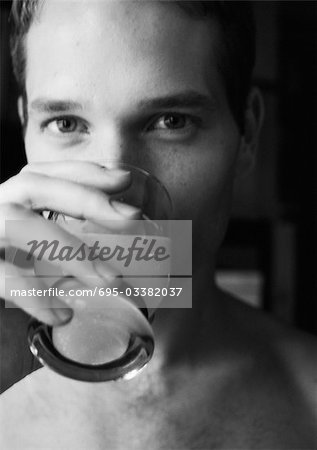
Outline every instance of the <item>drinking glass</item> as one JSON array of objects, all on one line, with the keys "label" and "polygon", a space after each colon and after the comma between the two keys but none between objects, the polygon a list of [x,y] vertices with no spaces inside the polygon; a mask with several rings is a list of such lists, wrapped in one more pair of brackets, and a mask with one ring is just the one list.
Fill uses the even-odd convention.
[{"label": "drinking glass", "polygon": [[[94,296],[80,296],[76,299],[67,294],[86,291],[82,284],[48,262],[35,260],[35,273],[44,278],[48,286],[65,290],[66,296],[62,299],[73,307],[74,313],[72,320],[64,326],[51,327],[32,318],[28,332],[29,347],[42,364],[65,376],[82,381],[104,381],[133,378],[151,359],[154,349],[154,337],[151,325],[159,299],[146,293],[167,287],[170,271],[170,258],[161,261],[133,260],[129,267],[125,267],[124,261],[119,258],[111,260],[112,267],[120,274],[116,281],[116,287],[107,287],[97,290]],[[158,247],[165,248],[170,257],[170,243],[168,222],[172,214],[172,203],[167,190],[159,180],[145,170],[127,164],[117,163],[114,167],[130,171],[132,180],[127,188],[111,196],[110,201],[121,202],[139,208],[141,212],[141,220],[132,221],[126,230],[113,231],[116,225],[111,221],[97,224],[87,220],[74,219],[58,212],[50,211],[47,218],[79,237],[90,249],[97,240],[100,247],[129,249],[136,236],[139,243],[155,242],[147,259],[152,257]],[[139,295],[141,289],[147,295]],[[108,162],[106,168],[112,167]]]}]

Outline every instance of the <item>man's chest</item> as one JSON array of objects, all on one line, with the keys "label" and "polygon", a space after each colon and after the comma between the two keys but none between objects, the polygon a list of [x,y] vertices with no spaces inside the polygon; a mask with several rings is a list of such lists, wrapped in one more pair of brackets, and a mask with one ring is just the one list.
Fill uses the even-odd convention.
[{"label": "man's chest", "polygon": [[[312,448],[309,412],[290,391],[277,384],[267,382],[265,389],[252,381],[245,382],[207,383],[193,381],[170,393],[141,396],[132,402],[125,401],[123,396],[101,395],[101,388],[95,389],[93,395],[79,386],[72,390],[66,380],[64,385],[58,382],[58,389],[48,385],[43,371],[30,378],[31,386],[21,384],[2,404],[2,432],[6,440],[2,448],[19,448],[23,442],[23,448],[68,449],[129,449],[134,450],[155,449],[218,449],[239,448],[244,449],[270,448],[275,449]],[[46,381],[41,389],[37,388],[42,381]],[[37,378],[36,390],[32,383]]]},{"label": "man's chest", "polygon": [[102,413],[92,407],[83,412],[74,409],[55,411],[48,408],[40,415],[24,407],[24,415],[18,414],[15,421],[3,430],[5,439],[3,448],[21,448],[22,442],[25,449],[76,449],[143,450],[147,448],[152,450],[161,449],[226,449],[231,448],[252,449],[269,448],[273,449],[308,448],[314,448],[305,431],[289,416],[281,417],[272,410],[271,415],[253,411],[249,414],[244,411],[231,411],[219,408],[216,411],[194,402],[191,411],[186,408],[167,408],[162,411],[161,405],[138,416],[132,416],[126,412],[121,415],[116,411],[107,410]]},{"label": "man's chest", "polygon": [[[219,449],[238,448],[245,449],[269,448],[274,449],[313,448],[311,433],[309,427],[305,426],[303,418],[298,416],[300,409],[297,404],[293,406],[285,399],[281,398],[275,401],[264,401],[262,395],[252,400],[249,395],[237,395],[232,398],[219,394],[219,398],[203,390],[199,395],[189,391],[179,396],[157,400],[150,407],[142,405],[138,408],[109,410],[104,414],[94,416],[93,437],[91,433],[84,448],[121,449],[142,450],[148,447],[152,450],[165,449]],[[83,424],[91,420],[91,416],[79,420]],[[84,433],[80,441],[87,439],[88,434]],[[71,426],[76,429],[76,422]],[[76,442],[77,448],[80,442]]]}]

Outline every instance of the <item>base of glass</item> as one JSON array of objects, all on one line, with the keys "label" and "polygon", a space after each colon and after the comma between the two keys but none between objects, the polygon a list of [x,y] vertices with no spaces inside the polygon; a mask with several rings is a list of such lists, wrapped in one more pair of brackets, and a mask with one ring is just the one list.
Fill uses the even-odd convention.
[{"label": "base of glass", "polygon": [[104,364],[94,365],[83,364],[67,358],[58,352],[53,343],[52,336],[52,327],[34,319],[29,323],[28,334],[28,340],[30,349],[34,356],[45,366],[58,373],[63,376],[77,380],[91,382],[98,382],[111,381],[121,379],[129,379],[135,376],[151,359],[154,351],[154,341],[152,337],[132,335],[129,342],[127,349],[123,355],[113,361]]}]

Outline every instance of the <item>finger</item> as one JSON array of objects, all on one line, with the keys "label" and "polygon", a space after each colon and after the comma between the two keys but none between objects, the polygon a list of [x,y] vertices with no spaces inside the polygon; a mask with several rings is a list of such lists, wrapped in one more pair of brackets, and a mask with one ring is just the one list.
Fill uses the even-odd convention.
[{"label": "finger", "polygon": [[71,309],[62,301],[57,296],[41,295],[36,294],[43,293],[48,290],[39,278],[30,277],[29,274],[11,264],[0,259],[0,297],[10,302],[6,303],[6,307],[19,307],[39,320],[52,326],[64,324],[71,320],[73,314]]},{"label": "finger", "polygon": [[54,222],[45,220],[40,216],[20,205],[11,205],[1,205],[0,210],[1,215],[12,220],[8,221],[2,220],[0,223],[0,235],[5,246],[9,246],[19,248],[27,253],[29,259],[33,256],[38,259],[39,270],[41,270],[41,261],[47,261],[51,264],[48,276],[61,276],[68,274],[76,277],[89,286],[105,287],[114,282],[118,274],[110,265],[99,259],[94,259],[94,255],[85,243],[80,239],[63,228],[58,226]]},{"label": "finger", "polygon": [[20,173],[30,172],[34,173],[38,173],[56,178],[60,178],[75,182],[80,184],[94,187],[103,190],[108,193],[116,193],[128,187],[131,182],[131,172],[121,169],[110,169],[100,164],[84,161],[65,161],[40,162],[29,164],[22,169]]},{"label": "finger", "polygon": [[112,226],[126,228],[125,220],[133,220],[140,217],[140,209],[124,204],[120,210],[112,204],[108,195],[100,190],[90,186],[86,186],[63,179],[54,178],[38,173],[25,172],[12,178],[2,185],[0,192],[0,204],[10,202],[23,205],[34,210],[51,210],[63,213],[76,218],[84,218],[99,222],[107,220],[119,222]]},{"label": "finger", "polygon": [[[92,310],[94,309],[99,310],[103,308],[107,308],[116,303],[117,297],[116,295],[105,295],[105,288],[102,288],[102,291],[89,288],[81,283],[77,278],[62,278],[56,282],[53,287],[59,291],[63,289],[63,301],[73,310]],[[111,286],[111,291],[114,287],[118,289],[122,282],[122,281],[119,277],[115,285]]]}]

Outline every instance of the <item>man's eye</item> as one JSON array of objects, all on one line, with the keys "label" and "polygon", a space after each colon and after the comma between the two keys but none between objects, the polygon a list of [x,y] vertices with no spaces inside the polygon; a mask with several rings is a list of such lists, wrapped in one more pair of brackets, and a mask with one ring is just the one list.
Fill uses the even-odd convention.
[{"label": "man's eye", "polygon": [[193,125],[193,120],[188,116],[183,114],[173,113],[169,113],[171,114],[166,114],[160,117],[150,126],[150,130],[166,130],[170,131],[177,130],[181,130],[189,127]]},{"label": "man's eye", "polygon": [[56,134],[60,134],[83,133],[87,133],[87,126],[84,121],[75,117],[63,117],[52,120],[45,124],[44,128],[45,128],[52,133]]}]

